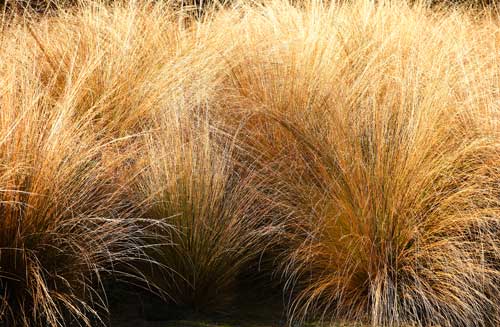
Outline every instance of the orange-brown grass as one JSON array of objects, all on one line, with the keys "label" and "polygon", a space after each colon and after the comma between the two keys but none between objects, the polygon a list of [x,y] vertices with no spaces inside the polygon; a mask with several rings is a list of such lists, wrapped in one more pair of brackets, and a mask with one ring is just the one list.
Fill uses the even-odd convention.
[{"label": "orange-brown grass", "polygon": [[[200,310],[229,309],[224,305],[231,301],[240,271],[263,251],[274,229],[267,224],[269,208],[257,202],[257,182],[248,177],[242,178],[233,166],[230,138],[210,131],[213,118],[207,110],[211,107],[218,80],[224,75],[225,57],[232,45],[219,46],[226,41],[225,31],[211,26],[210,15],[204,22],[193,21],[188,9],[175,11],[170,4],[119,4],[109,7],[96,5],[83,8],[79,11],[61,12],[58,17],[44,20],[28,31],[38,46],[33,56],[39,65],[43,80],[53,80],[52,95],[55,101],[71,92],[70,100],[77,118],[93,121],[90,127],[99,137],[109,139],[130,135],[129,142],[121,147],[124,153],[133,148],[136,152],[127,157],[127,165],[119,173],[118,179],[132,181],[134,189],[125,200],[136,214],[150,220],[165,222],[175,228],[176,232],[163,229],[153,229],[147,239],[154,243],[164,243],[159,247],[151,247],[149,254],[164,267],[138,264],[145,275],[173,302]],[[71,51],[55,40],[72,44]],[[252,175],[251,168],[241,174]]]},{"label": "orange-brown grass", "polygon": [[[361,3],[338,5],[306,4],[299,9],[278,1],[260,8],[246,8],[238,24],[232,24],[236,53],[221,101],[226,109],[226,127],[240,130],[246,147],[265,166],[272,167],[268,176],[270,193],[290,215],[288,219],[291,247],[284,252],[283,270],[291,296],[289,315],[291,322],[307,318],[333,320],[342,318],[361,321],[377,326],[417,325],[422,326],[496,326],[499,322],[499,247],[500,201],[498,189],[500,152],[498,99],[500,86],[498,76],[499,25],[496,16],[484,11],[480,17],[460,10],[432,11],[422,6],[409,7],[403,3]],[[235,118],[247,117],[243,127]]]},{"label": "orange-brown grass", "polygon": [[123,209],[120,188],[112,172],[120,162],[119,156],[105,160],[105,153],[115,145],[99,142],[93,134],[88,134],[88,121],[73,121],[71,107],[55,107],[47,100],[44,86],[28,77],[31,67],[14,67],[2,69],[2,83],[0,87],[0,128],[2,137],[0,143],[0,178],[1,184],[0,199],[0,319],[8,326],[62,326],[66,321],[89,326],[97,325],[106,302],[100,289],[101,277],[115,270],[112,266],[125,264],[129,258],[148,260],[142,254],[142,235],[134,219],[128,219]]},{"label": "orange-brown grass", "polygon": [[[500,125],[499,26],[497,13],[409,6],[402,2],[300,3],[293,6],[283,0],[239,2],[196,20],[184,9],[178,11],[173,3],[119,2],[106,5],[90,3],[36,18],[3,17],[0,54],[0,181],[2,217],[0,224],[0,318],[10,326],[94,325],[89,317],[105,307],[105,299],[99,292],[100,273],[118,267],[159,287],[173,302],[199,309],[220,308],[231,300],[240,272],[249,269],[266,249],[274,252],[289,298],[289,323],[301,323],[304,319],[351,320],[378,326],[495,326],[499,324],[500,289]],[[142,257],[147,243],[149,259]],[[146,221],[162,227],[145,227]]]},{"label": "orange-brown grass", "polygon": [[218,63],[214,61],[214,53],[205,45],[215,41],[205,40],[212,36],[199,34],[187,11],[173,10],[168,3],[155,5],[148,3],[139,4],[118,2],[112,5],[106,6],[90,1],[84,6],[60,11],[51,16],[16,17],[5,21],[2,38],[5,48],[3,52],[4,64],[20,67],[33,67],[32,77],[46,87],[44,92],[48,102],[72,107],[74,118],[91,121],[93,130],[99,137],[115,138],[143,132],[153,127],[149,117],[178,96],[186,94],[195,99],[200,94],[209,93]]},{"label": "orange-brown grass", "polygon": [[277,228],[270,221],[269,213],[272,207],[258,192],[258,184],[247,170],[241,175],[234,166],[232,143],[203,118],[204,108],[190,108],[183,100],[172,104],[156,117],[157,127],[147,138],[141,169],[138,173],[134,194],[135,206],[143,210],[145,218],[167,222],[175,227],[175,231],[152,236],[164,240],[165,246],[154,247],[148,254],[164,267],[155,266],[147,275],[165,294],[174,304],[204,312],[230,311],[238,285],[238,278],[247,265],[262,254]]},{"label": "orange-brown grass", "polygon": [[[75,11],[61,12],[51,17],[12,17],[4,20],[0,58],[0,134],[0,200],[1,206],[0,233],[0,321],[8,326],[46,326],[81,325],[94,326],[103,321],[107,300],[102,292],[102,279],[109,273],[127,275],[128,280],[143,277],[129,262],[151,262],[142,252],[146,236],[142,232],[146,225],[159,223],[132,218],[136,211],[124,195],[130,180],[129,174],[134,164],[137,135],[150,128],[150,115],[184,87],[188,90],[197,81],[188,74],[197,68],[182,63],[182,42],[175,40],[182,32],[176,20],[170,18],[167,8],[146,11],[146,6],[137,7],[90,5]],[[188,82],[175,84],[178,77],[186,77]],[[202,88],[195,86],[193,94]]]}]

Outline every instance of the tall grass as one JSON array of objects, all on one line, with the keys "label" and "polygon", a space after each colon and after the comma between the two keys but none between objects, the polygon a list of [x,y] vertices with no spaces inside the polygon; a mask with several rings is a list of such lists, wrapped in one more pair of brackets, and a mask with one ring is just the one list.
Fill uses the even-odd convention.
[{"label": "tall grass", "polygon": [[497,20],[486,17],[478,18],[461,11],[432,11],[421,6],[410,7],[400,3],[375,4],[360,2],[343,6],[314,4],[298,9],[279,2],[247,12],[245,19],[234,33],[241,44],[229,81],[232,88],[229,106],[254,116],[247,125],[246,145],[266,164],[274,167],[269,177],[271,189],[281,188],[281,195],[272,194],[292,212],[289,220],[290,240],[296,244],[287,249],[283,269],[292,297],[288,316],[294,322],[309,317],[328,320],[345,319],[362,321],[378,326],[420,325],[463,326],[493,326],[498,324],[498,253],[499,200],[497,163],[499,158],[498,65]]},{"label": "tall grass", "polygon": [[301,323],[308,319],[357,321],[375,326],[497,326],[500,322],[500,192],[499,31],[498,14],[492,10],[470,11],[399,2],[297,3],[275,0],[267,2],[239,2],[197,18],[187,9],[178,9],[175,3],[90,3],[32,19],[26,16],[3,17],[0,54],[0,169],[2,217],[0,223],[0,319],[13,326],[95,325],[91,315],[102,319],[107,302],[100,286],[107,273],[127,274],[151,284],[170,301],[202,311],[226,309],[234,296],[241,277],[265,256],[265,263],[282,281],[287,297],[289,324]]},{"label": "tall grass", "polygon": [[[211,98],[222,67],[225,50],[215,49],[224,32],[200,28],[188,9],[174,10],[172,4],[150,4],[118,3],[107,6],[90,2],[85,6],[58,12],[56,16],[34,17],[15,17],[5,23],[3,54],[5,78],[16,91],[23,78],[28,83],[17,93],[5,97],[7,112],[17,116],[14,98],[38,102],[26,115],[34,129],[25,132],[24,136],[40,134],[48,123],[62,130],[52,133],[54,153],[66,159],[60,164],[52,161],[54,173],[47,172],[47,180],[60,187],[61,199],[55,193],[53,202],[43,202],[49,208],[65,206],[65,201],[78,201],[77,195],[85,198],[84,205],[94,209],[74,223],[84,226],[94,215],[120,223],[129,223],[130,230],[121,232],[97,226],[110,243],[127,244],[124,248],[109,248],[102,259],[93,255],[81,268],[82,289],[90,289],[101,282],[98,275],[92,282],[83,270],[94,265],[105,271],[108,263],[128,281],[142,278],[141,286],[151,287],[177,304],[190,306],[198,310],[218,309],[231,300],[241,269],[262,252],[261,245],[269,240],[269,226],[264,223],[269,209],[257,201],[257,184],[250,184],[250,171],[243,172],[249,177],[242,178],[231,161],[233,142],[230,137],[217,133],[208,116],[204,119],[203,108]],[[78,306],[70,301],[48,307],[45,313],[30,309],[34,304],[26,303],[26,310],[34,319],[19,319],[18,325],[39,325],[49,313],[55,316],[49,323],[54,326],[68,321],[63,309],[74,310],[75,319],[83,324],[94,324]],[[101,314],[94,306],[105,309],[105,297],[86,303],[87,294],[60,290],[62,294],[82,303],[95,315]],[[105,251],[104,244],[99,248],[97,236],[74,229],[78,237],[85,237],[85,245],[97,251]],[[60,216],[40,215],[58,227],[67,218],[63,210]],[[25,153],[44,152],[44,140],[31,146]],[[71,264],[60,261],[61,269],[79,273]],[[66,168],[69,174],[60,180],[54,174],[64,172]],[[25,295],[35,297],[34,291],[24,286]],[[6,298],[5,305],[17,304],[13,299]],[[71,168],[72,160],[85,166]],[[83,260],[86,254],[77,252],[73,255]],[[33,167],[35,173],[43,172],[43,167]],[[90,147],[88,157],[83,147],[86,143]],[[11,309],[12,317],[16,316],[19,309]],[[121,251],[128,251],[129,257],[120,256]],[[70,249],[61,249],[62,253],[72,254]],[[27,278],[39,278],[28,271]],[[73,236],[69,234],[59,237],[64,240]],[[6,140],[9,145],[17,140]]]},{"label": "tall grass", "polygon": [[230,140],[224,141],[205,121],[193,119],[193,113],[183,106],[167,108],[157,120],[159,128],[148,137],[144,150],[143,167],[138,174],[135,190],[136,205],[144,210],[144,217],[167,222],[175,227],[175,232],[164,234],[166,245],[152,249],[150,255],[166,269],[152,269],[149,276],[175,304],[202,312],[227,311],[236,294],[238,278],[245,267],[263,253],[263,245],[270,241],[276,227],[267,222],[271,205],[267,205],[251,175],[238,173],[232,161],[232,152]]},{"label": "tall grass", "polygon": [[[146,246],[144,230],[148,225],[157,223],[138,219],[125,194],[130,181],[126,177],[134,163],[133,151],[139,134],[148,128],[148,116],[156,105],[167,97],[159,90],[149,86],[152,75],[143,62],[149,63],[164,87],[174,77],[164,76],[163,69],[170,64],[166,60],[156,61],[147,53],[160,45],[165,58],[176,55],[165,45],[175,33],[162,33],[171,27],[163,19],[168,10],[161,10],[162,21],[157,24],[148,18],[141,24],[135,24],[145,12],[145,8],[132,10],[119,7],[112,9],[96,5],[77,12],[62,12],[56,17],[42,17],[37,21],[17,16],[5,22],[2,34],[0,99],[1,103],[0,121],[2,138],[0,147],[2,191],[1,199],[2,217],[0,225],[0,320],[10,326],[59,326],[69,324],[92,326],[105,322],[107,301],[102,289],[102,280],[110,274],[142,279],[142,273],[130,266],[130,262],[151,262],[142,249]],[[142,34],[147,22],[159,33]]]},{"label": "tall grass", "polygon": [[99,142],[93,134],[88,134],[87,121],[73,121],[70,107],[53,107],[46,97],[46,88],[36,81],[28,78],[31,67],[15,66],[5,67],[2,72],[0,127],[2,138],[0,143],[1,175],[0,266],[0,319],[8,326],[59,326],[74,320],[80,325],[94,326],[99,323],[99,315],[103,313],[106,300],[101,291],[100,279],[114,270],[113,265],[125,263],[129,258],[148,260],[142,254],[140,232],[133,219],[129,219],[123,209],[120,188],[112,172],[121,160],[107,158],[106,153],[113,151],[113,144]]}]

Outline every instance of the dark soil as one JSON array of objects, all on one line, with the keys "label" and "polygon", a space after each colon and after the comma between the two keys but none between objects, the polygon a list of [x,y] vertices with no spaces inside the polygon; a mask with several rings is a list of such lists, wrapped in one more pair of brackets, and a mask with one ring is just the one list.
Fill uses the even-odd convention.
[{"label": "dark soil", "polygon": [[110,327],[232,327],[280,327],[285,326],[281,294],[254,294],[249,290],[241,292],[242,296],[234,301],[232,307],[226,308],[226,312],[206,313],[193,311],[189,308],[184,308],[165,303],[164,301],[148,292],[140,289],[122,285],[114,285],[109,292],[110,312]]}]

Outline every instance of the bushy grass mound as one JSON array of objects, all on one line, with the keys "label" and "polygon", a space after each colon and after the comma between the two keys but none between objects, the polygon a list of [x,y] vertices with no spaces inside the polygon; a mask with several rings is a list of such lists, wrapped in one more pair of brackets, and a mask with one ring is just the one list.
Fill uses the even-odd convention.
[{"label": "bushy grass mound", "polygon": [[149,260],[142,254],[142,235],[134,219],[130,218],[124,208],[119,184],[116,177],[112,172],[118,169],[121,163],[119,155],[113,157],[108,155],[117,151],[115,143],[99,140],[94,133],[88,133],[89,121],[74,119],[73,107],[62,104],[54,105],[46,92],[49,87],[30,77],[34,67],[12,64],[15,59],[2,66],[0,129],[2,136],[0,143],[1,168],[0,173],[1,186],[0,253],[0,319],[8,326],[62,326],[65,322],[76,321],[80,325],[94,326],[99,323],[99,315],[103,312],[106,300],[101,290],[101,278],[112,273],[121,274],[114,266],[124,264],[131,258],[138,260]]},{"label": "bushy grass mound", "polygon": [[[164,89],[172,79],[161,70],[175,64],[166,60],[177,56],[167,46],[175,33],[162,33],[172,27],[162,21],[169,22],[167,8],[158,9],[157,22],[149,10],[145,20],[146,7],[109,8],[96,4],[82,9],[79,13],[62,12],[56,17],[42,17],[37,21],[22,22],[27,17],[15,17],[5,21],[1,54],[0,121],[2,133],[1,150],[2,209],[0,251],[0,320],[8,326],[59,326],[68,324],[94,326],[105,323],[107,300],[103,290],[103,283],[106,277],[121,278],[156,290],[135,265],[155,265],[143,249],[159,242],[150,240],[146,230],[153,229],[163,231],[170,227],[161,222],[142,219],[128,197],[132,171],[135,166],[137,144],[143,132],[151,128],[151,114],[172,96]],[[148,53],[155,47],[161,47],[164,56],[155,60]],[[150,87],[150,79],[155,76],[161,90]],[[143,29],[159,29],[157,34],[142,33]],[[182,77],[190,70],[183,66]]]},{"label": "bushy grass mound", "polygon": [[377,326],[419,325],[462,326],[492,326],[498,323],[499,196],[498,187],[499,133],[497,44],[491,38],[498,30],[496,23],[473,19],[463,12],[440,12],[397,4],[374,5],[366,3],[337,7],[313,5],[301,10],[277,3],[258,10],[249,10],[234,32],[240,42],[228,82],[231,86],[229,101],[220,97],[237,114],[230,114],[229,125],[246,116],[243,141],[247,149],[259,156],[263,166],[268,166],[269,194],[286,209],[290,241],[282,267],[291,295],[289,314],[291,321],[301,321],[306,318],[329,320],[347,319],[361,321]]},{"label": "bushy grass mound", "polygon": [[263,246],[269,245],[274,241],[272,236],[277,228],[268,214],[274,206],[258,192],[258,182],[249,174],[244,175],[236,170],[233,162],[231,144],[228,140],[224,141],[209,126],[206,121],[198,121],[192,118],[193,112],[184,107],[168,107],[157,119],[158,128],[150,134],[143,149],[144,158],[135,185],[135,190],[131,198],[135,198],[135,206],[143,209],[143,217],[164,222],[173,226],[175,231],[167,230],[163,233],[152,230],[152,240],[163,239],[163,245],[153,247],[148,254],[161,265],[153,266],[151,270],[145,269],[147,279],[158,286],[169,302],[201,312],[227,311],[235,298],[238,285],[238,278],[247,265],[258,258],[264,250]]}]

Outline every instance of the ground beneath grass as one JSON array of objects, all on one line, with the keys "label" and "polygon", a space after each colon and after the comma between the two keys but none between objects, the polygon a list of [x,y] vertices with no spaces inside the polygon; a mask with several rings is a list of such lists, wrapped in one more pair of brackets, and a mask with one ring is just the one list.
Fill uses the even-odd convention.
[{"label": "ground beneath grass", "polygon": [[229,308],[223,313],[205,313],[195,312],[189,309],[169,306],[159,299],[146,292],[125,287],[118,287],[111,291],[109,297],[111,318],[110,327],[281,327],[286,325],[283,313],[282,299],[280,294],[273,294],[261,295],[245,293],[245,295],[235,301],[234,305]]},{"label": "ground beneath grass", "polygon": [[123,317],[116,317],[112,319],[111,327],[280,327],[285,326],[284,321],[268,319],[237,317],[229,317],[225,318],[194,315],[193,316],[180,319],[154,319],[146,317],[138,317],[127,319]]},{"label": "ground beneath grass", "polygon": [[[224,313],[206,313],[194,312],[189,309],[170,306],[147,292],[122,286],[109,290],[110,311],[111,315],[110,327],[288,327],[283,312],[283,296],[271,290],[268,294],[256,294],[250,289],[240,291],[241,297],[235,300],[233,306]],[[362,327],[362,325],[349,323],[327,324],[309,323],[304,325],[297,325],[291,327]]]},{"label": "ground beneath grass", "polygon": [[188,320],[172,321],[157,321],[155,322],[151,321],[137,320],[129,323],[125,323],[122,325],[113,325],[116,326],[121,326],[128,327],[126,326],[147,327],[241,327],[268,327],[283,326],[281,325],[263,325],[259,323],[251,322],[243,322],[239,321],[231,322],[202,321],[192,321]]}]

